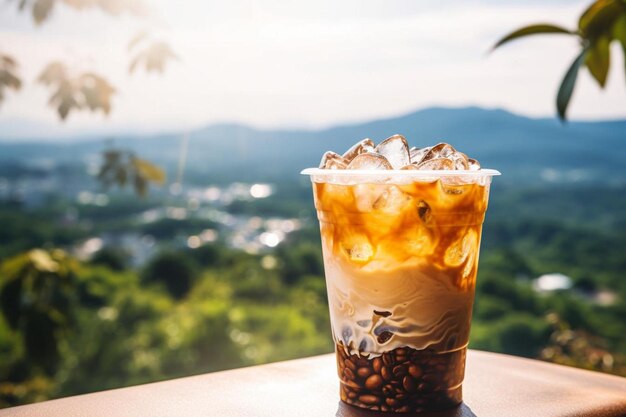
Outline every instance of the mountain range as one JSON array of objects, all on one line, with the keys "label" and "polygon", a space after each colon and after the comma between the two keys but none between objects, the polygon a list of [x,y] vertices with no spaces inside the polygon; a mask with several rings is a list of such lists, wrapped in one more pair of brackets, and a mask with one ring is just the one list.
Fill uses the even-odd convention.
[{"label": "mountain range", "polygon": [[[555,119],[535,119],[513,114],[503,110],[466,107],[462,108],[428,108],[397,117],[318,130],[261,130],[238,124],[215,124],[189,133],[186,171],[193,180],[208,183],[224,180],[257,181],[273,181],[290,177],[296,178],[302,168],[317,165],[324,151],[331,150],[341,153],[362,138],[369,137],[378,142],[395,133],[400,133],[407,137],[411,145],[420,147],[432,145],[438,142],[447,142],[481,162],[482,166],[501,170],[504,182],[601,182],[611,184],[626,184],[626,120],[562,123]],[[47,160],[69,164],[92,158],[106,147],[104,139],[76,138],[66,142],[35,141],[0,143],[0,165]],[[174,172],[179,160],[183,133],[146,136],[119,136],[114,139],[117,146],[134,150],[138,155],[162,165],[170,172]]]}]

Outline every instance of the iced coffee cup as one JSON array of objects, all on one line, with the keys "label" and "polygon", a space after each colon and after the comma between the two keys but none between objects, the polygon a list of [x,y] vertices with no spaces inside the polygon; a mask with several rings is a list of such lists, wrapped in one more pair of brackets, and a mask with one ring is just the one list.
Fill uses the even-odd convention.
[{"label": "iced coffee cup", "polygon": [[318,168],[303,170],[311,179],[320,227],[332,329],[335,345],[341,400],[354,406],[375,410],[403,413],[439,410],[454,407],[462,401],[462,390],[483,219],[487,208],[490,182],[497,171],[481,169],[477,162],[444,143],[421,149],[410,149],[404,137],[396,135],[375,146],[369,138],[359,142],[342,155],[327,151]]}]

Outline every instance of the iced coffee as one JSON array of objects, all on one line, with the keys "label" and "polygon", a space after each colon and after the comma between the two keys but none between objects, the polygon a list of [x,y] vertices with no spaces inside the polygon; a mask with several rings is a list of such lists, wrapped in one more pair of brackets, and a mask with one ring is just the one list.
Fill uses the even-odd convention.
[{"label": "iced coffee", "polygon": [[361,140],[342,155],[328,151],[323,157],[319,168],[302,171],[311,176],[320,226],[332,329],[335,344],[341,399],[348,404],[373,410],[400,412],[418,412],[450,408],[462,402],[462,385],[475,286],[482,224],[487,206],[490,180],[496,171],[481,169],[479,163],[445,143],[425,148],[410,148],[402,135],[395,135],[376,145],[369,139]]}]

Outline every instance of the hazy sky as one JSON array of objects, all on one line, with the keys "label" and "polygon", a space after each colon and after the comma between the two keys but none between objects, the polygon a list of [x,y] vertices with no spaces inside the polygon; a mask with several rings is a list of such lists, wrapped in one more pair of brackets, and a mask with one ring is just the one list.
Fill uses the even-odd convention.
[{"label": "hazy sky", "polygon": [[[553,116],[555,94],[563,74],[579,50],[575,39],[558,35],[530,38],[509,45],[487,56],[488,49],[500,36],[521,25],[537,22],[554,22],[574,28],[577,16],[590,1],[473,1],[363,0],[269,1],[160,0],[147,2],[151,11],[149,18],[111,17],[96,10],[78,12],[58,4],[51,19],[36,28],[29,15],[16,12],[16,2],[0,2],[0,51],[17,57],[26,86],[17,94],[9,92],[0,110],[0,136],[39,133],[46,135],[84,131],[151,131],[188,129],[212,122],[237,121],[261,127],[316,127],[397,115],[432,105],[500,107],[530,116]],[[47,62],[61,58],[78,70],[103,73],[118,90],[111,115],[71,114],[65,124],[58,123],[54,111],[46,105],[50,91],[33,81]],[[572,119],[626,118],[626,88],[623,58],[619,45],[613,45],[612,68],[606,90],[599,90],[586,71],[582,71],[569,112]],[[168,67],[163,75],[139,73],[128,75],[128,41],[143,28],[170,43],[181,59]],[[40,122],[24,125],[23,120]]]}]

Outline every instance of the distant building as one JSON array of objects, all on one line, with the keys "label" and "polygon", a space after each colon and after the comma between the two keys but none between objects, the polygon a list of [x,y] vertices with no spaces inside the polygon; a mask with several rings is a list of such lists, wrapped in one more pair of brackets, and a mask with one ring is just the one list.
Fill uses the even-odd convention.
[{"label": "distant building", "polygon": [[563,274],[559,273],[553,273],[549,274],[546,274],[539,277],[533,281],[533,289],[538,292],[549,292],[561,290],[566,290],[571,289],[573,284],[571,278]]}]

